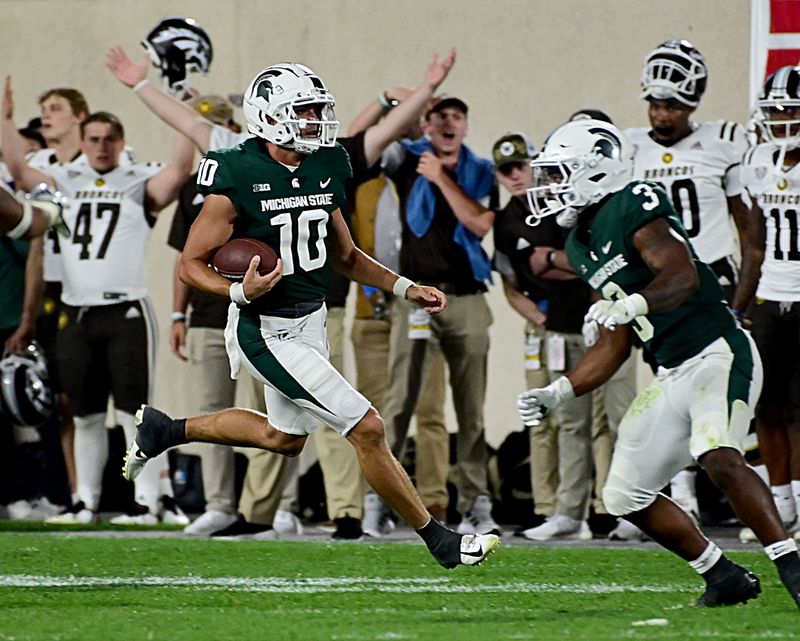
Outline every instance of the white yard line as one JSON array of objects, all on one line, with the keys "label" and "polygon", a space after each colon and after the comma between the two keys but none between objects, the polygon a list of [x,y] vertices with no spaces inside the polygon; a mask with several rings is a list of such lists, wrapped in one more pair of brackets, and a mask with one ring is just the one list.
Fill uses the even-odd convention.
[{"label": "white yard line", "polygon": [[626,592],[667,593],[696,591],[696,585],[682,584],[670,584],[650,585],[646,584],[596,583],[563,584],[551,583],[509,582],[474,584],[465,584],[446,578],[319,577],[315,578],[158,576],[130,577],[17,575],[0,575],[0,588],[83,588],[106,587],[164,587],[187,588],[202,590],[232,590],[245,592],[294,593],[353,593],[360,592],[407,593],[561,593],[584,594],[613,594]]}]

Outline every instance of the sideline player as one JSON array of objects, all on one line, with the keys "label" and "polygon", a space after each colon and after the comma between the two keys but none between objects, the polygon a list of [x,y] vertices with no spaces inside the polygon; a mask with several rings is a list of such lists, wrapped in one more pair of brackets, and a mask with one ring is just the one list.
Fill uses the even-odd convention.
[{"label": "sideline player", "polygon": [[[70,511],[57,517],[62,522],[88,523],[96,520],[102,486],[103,469],[109,452],[105,419],[109,393],[113,396],[117,417],[130,441],[135,431],[134,412],[151,394],[155,347],[155,321],[146,290],[146,247],[157,213],[174,200],[192,168],[193,148],[188,140],[180,136],[175,145],[172,162],[165,167],[143,163],[120,165],[125,143],[123,126],[113,114],[97,111],[81,123],[81,148],[86,161],[52,166],[47,173],[26,165],[23,170],[25,184],[43,182],[66,193],[72,202],[67,219],[72,235],[61,244],[63,274],[62,313],[57,353],[65,391],[75,409],[75,458],[79,501]],[[176,523],[186,519],[174,504],[165,458],[152,463],[136,487],[136,501],[142,506],[139,514],[131,516],[133,523],[154,524],[161,518]]]},{"label": "sideline player", "polygon": [[628,355],[634,331],[660,367],[655,381],[637,396],[622,421],[603,498],[609,512],[631,521],[656,541],[688,562],[707,582],[698,605],[710,607],[746,602],[761,593],[757,577],[726,558],[718,546],[707,539],[685,511],[659,491],[677,471],[696,460],[726,495],[738,517],[754,530],[795,601],[800,606],[800,562],[795,541],[788,536],[767,488],[745,461],[741,449],[761,386],[761,363],[753,340],[736,323],[712,271],[695,256],[686,233],[662,190],[650,182],[633,181],[630,144],[616,128],[602,121],[572,121],[553,132],[539,158],[534,161],[534,187],[529,191],[533,214],[539,218],[572,209],[579,215],[565,247],[573,269],[605,298],[593,304],[586,317],[602,326],[600,339],[568,374],[544,388],[530,390],[519,397],[520,414],[526,424],[536,425],[550,410],[567,400],[591,391],[608,379]]},{"label": "sideline player", "polygon": [[[433,313],[444,309],[447,299],[437,289],[417,286],[380,265],[355,247],[341,213],[350,166],[344,150],[335,142],[338,126],[333,109],[334,99],[319,77],[306,67],[288,62],[263,69],[245,91],[244,114],[252,137],[235,148],[206,154],[198,172],[198,186],[207,196],[184,250],[181,278],[197,288],[232,299],[226,333],[233,372],[241,365],[265,384],[269,419],[257,412],[234,408],[202,417],[174,420],[148,406],[138,412],[139,432],[126,460],[125,477],[134,479],[145,462],[170,447],[191,440],[260,447],[294,457],[300,453],[309,434],[323,421],[341,433],[354,447],[366,479],[421,536],[438,562],[445,567],[478,564],[500,544],[494,535],[458,535],[431,518],[386,443],[383,421],[367,399],[353,389],[328,361],[324,300],[332,266],[348,278],[401,295]],[[258,258],[253,259],[243,282],[231,284],[208,266],[209,257],[233,235],[258,238],[279,249],[280,259],[275,270],[264,276],[257,275]]]},{"label": "sideline player", "polygon": [[[764,361],[765,383],[756,412],[756,426],[760,451],[768,470],[772,494],[783,522],[800,538],[800,529],[797,518],[800,513],[800,399],[798,385],[800,350],[800,234],[798,219],[800,200],[800,182],[797,177],[797,167],[800,162],[800,67],[787,66],[778,70],[767,80],[757,103],[759,114],[757,121],[765,142],[751,149],[744,157],[742,179],[753,201],[753,209],[748,238],[744,248],[741,280],[733,301],[733,309],[739,314],[749,313],[754,338]],[[749,531],[739,533],[742,540],[749,540]]]},{"label": "sideline player", "polygon": [[[722,120],[696,123],[691,119],[706,89],[708,72],[704,56],[687,40],[669,40],[662,43],[647,55],[641,78],[641,97],[647,100],[650,128],[629,129],[624,132],[635,148],[634,163],[634,179],[655,182],[664,188],[684,227],[699,258],[712,268],[730,303],[738,280],[739,248],[744,245],[749,211],[741,198],[740,163],[747,146],[744,128],[735,123]],[[696,468],[680,471],[670,483],[672,498],[698,521],[699,515],[695,486]],[[734,234],[731,219],[735,224],[738,239]]]}]

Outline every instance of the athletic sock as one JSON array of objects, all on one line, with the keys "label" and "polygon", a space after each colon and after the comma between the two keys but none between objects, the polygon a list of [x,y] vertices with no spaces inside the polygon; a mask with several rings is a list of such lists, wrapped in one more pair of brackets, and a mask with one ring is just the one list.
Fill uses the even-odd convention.
[{"label": "athletic sock", "polygon": [[728,567],[733,565],[723,554],[720,548],[714,542],[709,542],[708,546],[698,558],[688,563],[691,567],[708,581],[711,582],[719,575],[725,574]]},{"label": "athletic sock", "polygon": [[792,523],[796,517],[796,511],[795,500],[792,494],[792,489],[791,484],[787,484],[778,486],[772,486],[771,491],[781,519],[786,524]]},{"label": "athletic sock", "polygon": [[444,526],[432,517],[427,524],[416,531],[423,540],[436,560],[443,566],[447,568],[452,568],[461,563],[460,556],[460,550],[461,536]]},{"label": "athletic sock", "polygon": [[791,489],[794,499],[796,507],[796,511],[799,516],[800,514],[800,480],[791,480]]}]

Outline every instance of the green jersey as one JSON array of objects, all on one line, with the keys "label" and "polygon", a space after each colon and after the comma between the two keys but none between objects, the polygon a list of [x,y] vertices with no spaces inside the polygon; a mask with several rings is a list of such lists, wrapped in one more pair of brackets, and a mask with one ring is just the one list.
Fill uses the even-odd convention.
[{"label": "green jersey", "polygon": [[330,237],[333,232],[332,212],[345,206],[345,183],[352,175],[348,154],[338,143],[332,148],[322,148],[303,158],[300,166],[293,170],[273,159],[266,151],[264,141],[258,138],[250,138],[233,148],[210,152],[202,159],[198,172],[197,183],[199,193],[224,195],[231,200],[238,214],[232,237],[247,237],[261,240],[274,249],[283,261],[283,278],[273,289],[244,308],[249,313],[266,314],[305,303],[323,303],[331,276],[328,252]]},{"label": "green jersey", "polygon": [[14,329],[20,324],[23,306],[25,265],[29,248],[29,240],[12,240],[5,235],[0,242],[0,293],[0,329]]},{"label": "green jersey", "polygon": [[568,259],[578,275],[607,300],[617,300],[642,290],[655,278],[634,245],[633,238],[637,230],[658,218],[666,219],[674,233],[682,238],[690,249],[699,275],[700,286],[689,299],[673,310],[637,317],[630,325],[660,366],[673,367],[698,353],[711,342],[735,329],[736,325],[719,284],[711,269],[697,258],[686,233],[664,191],[652,183],[635,181],[594,206],[594,212],[584,212],[568,238],[566,248]]}]

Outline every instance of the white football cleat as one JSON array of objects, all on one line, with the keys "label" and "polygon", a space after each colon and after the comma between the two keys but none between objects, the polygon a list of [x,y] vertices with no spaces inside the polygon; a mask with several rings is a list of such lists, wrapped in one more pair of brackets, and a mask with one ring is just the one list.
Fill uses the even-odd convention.
[{"label": "white football cleat", "polygon": [[481,563],[491,554],[496,550],[500,543],[500,539],[497,535],[491,534],[485,534],[483,535],[465,535],[461,538],[460,549],[460,559],[462,564],[470,566],[475,566]]},{"label": "white football cleat", "polygon": [[560,515],[556,514],[547,518],[545,522],[539,526],[527,529],[522,532],[522,536],[527,539],[537,541],[562,540],[577,540],[586,541],[592,539],[592,533],[585,520],[574,519],[565,515]]}]

